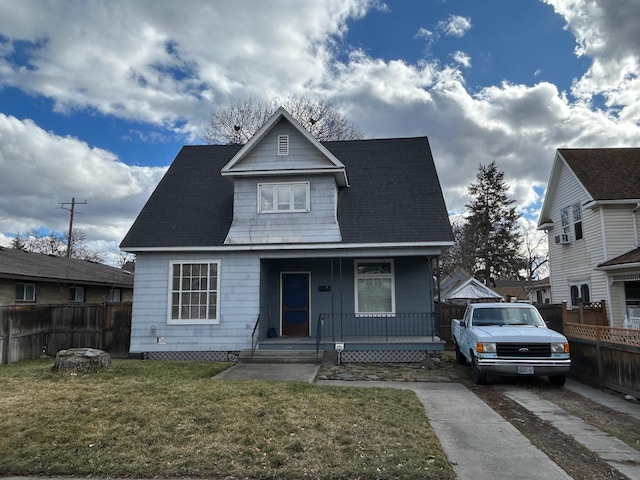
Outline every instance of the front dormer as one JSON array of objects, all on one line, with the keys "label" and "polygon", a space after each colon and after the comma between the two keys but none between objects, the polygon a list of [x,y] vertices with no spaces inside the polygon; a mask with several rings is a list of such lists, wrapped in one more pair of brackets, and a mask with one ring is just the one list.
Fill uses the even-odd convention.
[{"label": "front dormer", "polygon": [[278,244],[340,242],[342,238],[337,217],[338,188],[349,187],[345,166],[281,107],[235,156],[221,169],[221,174],[234,182],[233,220],[224,244]]}]

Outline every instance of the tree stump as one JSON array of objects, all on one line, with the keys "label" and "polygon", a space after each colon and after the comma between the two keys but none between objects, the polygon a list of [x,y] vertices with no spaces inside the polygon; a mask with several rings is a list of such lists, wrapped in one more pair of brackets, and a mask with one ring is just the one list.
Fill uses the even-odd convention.
[{"label": "tree stump", "polygon": [[99,349],[87,348],[74,348],[70,349],[57,351],[55,363],[53,369],[63,372],[68,371],[79,372],[95,372],[111,367],[111,358],[110,354]]}]

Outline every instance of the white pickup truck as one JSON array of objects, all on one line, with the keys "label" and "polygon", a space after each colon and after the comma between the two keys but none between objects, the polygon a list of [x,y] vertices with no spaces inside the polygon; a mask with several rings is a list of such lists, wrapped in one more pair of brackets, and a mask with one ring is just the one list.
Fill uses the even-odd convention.
[{"label": "white pickup truck", "polygon": [[455,345],[456,359],[458,363],[471,365],[471,380],[477,384],[484,384],[487,380],[487,375],[505,375],[510,376],[527,375],[547,376],[553,385],[563,386],[571,364],[568,341],[563,335],[548,328],[537,309],[533,305],[514,303],[478,303],[467,306],[463,319],[452,319],[452,337]]}]

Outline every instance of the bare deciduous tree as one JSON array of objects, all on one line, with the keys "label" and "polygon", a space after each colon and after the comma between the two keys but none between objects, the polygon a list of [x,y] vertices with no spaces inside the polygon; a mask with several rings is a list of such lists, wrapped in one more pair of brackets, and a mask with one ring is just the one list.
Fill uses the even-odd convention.
[{"label": "bare deciduous tree", "polygon": [[303,96],[292,95],[284,99],[276,97],[268,101],[257,99],[253,97],[211,110],[209,121],[202,138],[209,144],[245,144],[280,106],[284,107],[297,121],[319,141],[334,140],[351,140],[364,138],[364,132],[346,119],[329,100],[316,100]]},{"label": "bare deciduous tree", "polygon": [[[66,256],[67,246],[67,234],[56,232],[45,234],[35,231],[27,233],[18,234],[12,239],[11,248],[30,252],[63,257]],[[71,257],[100,263],[104,263],[104,258],[101,253],[94,251],[87,247],[86,242],[86,235],[83,230],[74,228],[71,237]]]}]

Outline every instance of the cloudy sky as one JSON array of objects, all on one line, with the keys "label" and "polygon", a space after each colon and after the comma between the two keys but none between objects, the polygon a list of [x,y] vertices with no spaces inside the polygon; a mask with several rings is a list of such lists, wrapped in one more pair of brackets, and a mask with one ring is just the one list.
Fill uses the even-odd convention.
[{"label": "cloudy sky", "polygon": [[37,230],[66,231],[70,214],[59,205],[74,198],[88,203],[77,208],[76,226],[83,228],[95,249],[113,252],[182,144],[200,144],[210,109],[251,96],[268,98],[293,94],[328,99],[372,138],[428,135],[449,209],[453,215],[463,209],[468,184],[474,180],[479,165],[496,161],[512,188],[511,194],[526,218],[536,219],[556,148],[640,146],[640,0],[272,0],[182,0],[178,1],[126,0],[0,0],[0,245],[7,245],[14,234]]}]

